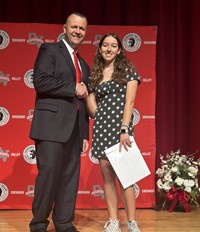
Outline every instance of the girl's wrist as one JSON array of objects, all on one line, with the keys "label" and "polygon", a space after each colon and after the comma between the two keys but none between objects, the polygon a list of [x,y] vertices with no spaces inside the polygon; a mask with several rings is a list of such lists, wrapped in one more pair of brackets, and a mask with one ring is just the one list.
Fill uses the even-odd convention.
[{"label": "girl's wrist", "polygon": [[121,124],[121,128],[125,128],[129,129],[129,125],[127,124]]}]

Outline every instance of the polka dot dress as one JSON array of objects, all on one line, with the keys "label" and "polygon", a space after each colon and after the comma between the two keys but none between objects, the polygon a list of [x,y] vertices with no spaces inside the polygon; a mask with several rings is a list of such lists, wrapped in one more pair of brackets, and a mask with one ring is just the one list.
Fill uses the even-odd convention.
[{"label": "polka dot dress", "polygon": [[[93,125],[93,129],[92,150],[91,148],[92,155],[96,158],[105,158],[106,156],[104,150],[115,144],[119,142],[120,135],[120,131],[122,120],[125,100],[126,90],[126,84],[119,84],[118,82],[111,80],[104,82],[99,85],[95,88],[95,94],[98,105],[95,115]],[[133,76],[127,75],[128,81],[134,80],[138,80],[138,83],[140,83],[139,75],[135,72]],[[133,130],[130,126],[129,135],[133,135]],[[133,124],[131,119],[130,125]]]}]

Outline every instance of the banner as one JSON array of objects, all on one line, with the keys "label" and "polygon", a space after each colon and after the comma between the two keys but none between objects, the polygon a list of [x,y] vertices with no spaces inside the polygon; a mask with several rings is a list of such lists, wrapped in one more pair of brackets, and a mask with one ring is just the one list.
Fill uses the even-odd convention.
[{"label": "banner", "polygon": [[[35,148],[34,143],[29,137],[29,133],[34,110],[35,92],[32,81],[33,67],[40,45],[45,42],[56,42],[63,38],[63,25],[47,24],[32,24],[0,23],[0,209],[30,209],[33,200],[35,179],[37,173],[36,162],[34,155]],[[85,39],[79,49],[79,53],[92,68],[92,63],[99,41],[104,34],[110,32],[116,33],[122,41],[125,53],[135,66],[137,71],[141,77],[141,83],[138,90],[133,111],[134,120],[133,125],[137,144],[150,170],[151,174],[134,185],[137,199],[136,204],[136,208],[152,208],[155,204],[155,154],[156,150],[155,131],[155,104],[156,82],[155,71],[157,26],[93,26],[89,25]],[[76,209],[91,209],[106,208],[102,178],[98,161],[92,157],[90,152],[93,122],[90,118],[90,146],[88,152],[81,156],[81,172]],[[118,206],[123,207],[121,199]]]}]

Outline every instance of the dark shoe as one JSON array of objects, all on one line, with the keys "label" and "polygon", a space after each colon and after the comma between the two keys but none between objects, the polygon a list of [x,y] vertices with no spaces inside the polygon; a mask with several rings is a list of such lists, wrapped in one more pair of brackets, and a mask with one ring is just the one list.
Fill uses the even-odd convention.
[{"label": "dark shoe", "polygon": [[30,230],[30,232],[47,232],[47,230],[43,228],[42,229]]},{"label": "dark shoe", "polygon": [[62,230],[56,230],[56,232],[81,232],[74,226],[72,226],[68,228],[63,231],[64,230],[60,231]]},{"label": "dark shoe", "polygon": [[66,232],[81,232],[74,226],[73,226],[69,229],[72,229]]}]

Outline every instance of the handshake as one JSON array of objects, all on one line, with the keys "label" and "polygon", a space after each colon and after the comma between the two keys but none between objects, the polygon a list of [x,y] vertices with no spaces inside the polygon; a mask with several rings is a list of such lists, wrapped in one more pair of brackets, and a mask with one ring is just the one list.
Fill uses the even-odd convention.
[{"label": "handshake", "polygon": [[76,86],[76,94],[77,98],[81,99],[86,97],[88,95],[88,91],[86,86],[82,81],[81,83],[77,83]]}]

